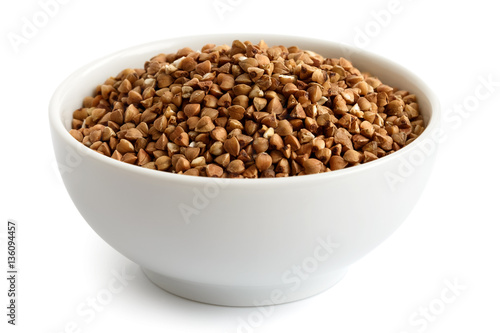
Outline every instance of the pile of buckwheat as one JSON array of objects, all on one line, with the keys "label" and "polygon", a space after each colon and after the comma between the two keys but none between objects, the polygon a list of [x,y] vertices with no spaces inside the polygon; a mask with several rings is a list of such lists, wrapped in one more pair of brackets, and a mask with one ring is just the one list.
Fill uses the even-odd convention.
[{"label": "pile of buckwheat", "polygon": [[367,73],[362,73],[346,59],[325,58],[317,53],[296,47],[268,46],[263,40],[257,44],[235,40],[231,46],[207,44],[200,51],[184,48],[173,54],[160,54],[145,63],[144,69],[126,69],[97,87],[94,96],[84,98],[83,107],[73,112],[71,136],[97,152],[117,160],[151,169],[197,176],[241,178],[279,177],[312,174],[341,169],[372,161],[392,153],[407,145],[423,132],[424,126],[415,95],[389,86]]}]

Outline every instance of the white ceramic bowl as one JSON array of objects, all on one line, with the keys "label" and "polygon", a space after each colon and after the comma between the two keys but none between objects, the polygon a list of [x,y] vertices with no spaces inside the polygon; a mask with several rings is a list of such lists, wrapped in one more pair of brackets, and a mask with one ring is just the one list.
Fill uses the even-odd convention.
[{"label": "white ceramic bowl", "polygon": [[[92,62],[70,75],[59,87],[51,100],[49,116],[55,153],[66,188],[79,211],[92,228],[110,245],[143,268],[146,275],[157,285],[174,294],[197,301],[222,305],[239,306],[289,302],[311,296],[329,288],[341,279],[350,265],[373,249],[391,234],[405,219],[417,201],[429,176],[433,164],[438,137],[439,103],[425,83],[404,68],[388,60],[362,50],[329,41],[289,36],[269,35],[227,34],[176,38],[133,47]],[[144,62],[156,54],[172,52],[186,46],[197,49],[207,43],[230,44],[234,39],[249,40],[256,43],[262,38],[270,45],[298,46],[331,57],[346,57],[362,70],[368,70],[384,82],[416,94],[428,128],[420,137],[402,150],[373,162],[342,170],[315,175],[270,179],[214,179],[173,174],[142,168],[117,161],[86,148],[69,134],[72,112],[80,106],[84,97],[91,94],[95,86],[127,67],[143,67]]]}]

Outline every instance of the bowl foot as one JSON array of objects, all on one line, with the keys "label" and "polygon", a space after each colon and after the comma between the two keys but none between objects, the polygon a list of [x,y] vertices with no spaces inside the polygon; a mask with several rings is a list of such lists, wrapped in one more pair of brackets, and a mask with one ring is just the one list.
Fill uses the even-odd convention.
[{"label": "bowl foot", "polygon": [[143,268],[142,269],[146,276],[155,284],[169,293],[191,300],[203,303],[226,306],[241,306],[239,307],[273,305],[291,302],[307,298],[320,293],[328,289],[333,286],[341,280],[347,272],[347,268],[335,271],[331,273],[317,276],[308,277],[307,279],[301,280],[296,276],[287,284],[282,284],[274,286],[230,286],[211,284],[207,284],[177,279],[162,275],[147,269]]}]

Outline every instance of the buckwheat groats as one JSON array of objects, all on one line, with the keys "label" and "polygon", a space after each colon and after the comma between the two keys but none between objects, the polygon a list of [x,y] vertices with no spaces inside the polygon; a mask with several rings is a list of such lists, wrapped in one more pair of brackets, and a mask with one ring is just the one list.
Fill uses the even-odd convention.
[{"label": "buckwheat groats", "polygon": [[207,44],[199,52],[186,47],[171,54],[160,54],[145,63],[144,69],[125,69],[96,88],[94,96],[84,98],[83,107],[73,112],[71,135],[89,148],[114,159],[146,168],[188,175],[215,177],[242,178],[281,177],[321,173],[354,166],[381,158],[406,146],[424,131],[424,122],[420,114],[416,96],[407,91],[388,86],[368,73],[361,72],[345,58],[326,58],[314,52],[296,47],[268,46],[263,40],[257,44],[235,40],[231,46]]}]

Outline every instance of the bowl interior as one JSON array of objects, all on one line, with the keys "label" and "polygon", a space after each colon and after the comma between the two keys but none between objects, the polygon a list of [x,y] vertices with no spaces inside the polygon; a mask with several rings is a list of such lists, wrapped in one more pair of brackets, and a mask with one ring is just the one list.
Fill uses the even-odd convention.
[{"label": "bowl interior", "polygon": [[[92,95],[96,86],[103,83],[108,77],[117,75],[120,71],[126,68],[143,68],[145,61],[160,53],[171,53],[187,46],[197,51],[204,45],[208,43],[231,45],[232,41],[236,39],[250,41],[257,44],[262,38],[269,46],[277,45],[295,46],[316,52],[326,57],[338,58],[343,57],[352,61],[353,65],[363,71],[367,71],[378,78],[384,83],[414,93],[417,97],[421,113],[426,124],[426,129],[413,143],[395,153],[373,162],[342,170],[337,170],[334,174],[338,175],[378,165],[385,160],[393,158],[403,152],[407,153],[427,136],[431,135],[433,128],[437,126],[439,115],[439,103],[431,90],[420,78],[401,66],[387,59],[363,50],[350,46],[329,41],[292,36],[274,35],[229,34],[203,35],[170,39],[132,47],[101,58],[81,68],[68,77],[55,92],[50,104],[50,116],[53,129],[66,139],[68,145],[78,146],[78,142],[71,137],[68,132],[71,127],[72,113],[81,106],[84,97]],[[93,152],[88,154],[98,159],[106,158]],[[139,172],[150,172],[153,170],[135,170]],[[324,174],[307,176],[310,177],[323,176]],[[258,179],[263,182],[269,181],[264,179]],[[178,176],[169,174],[164,176]],[[127,168],[132,166],[122,165]]]}]

